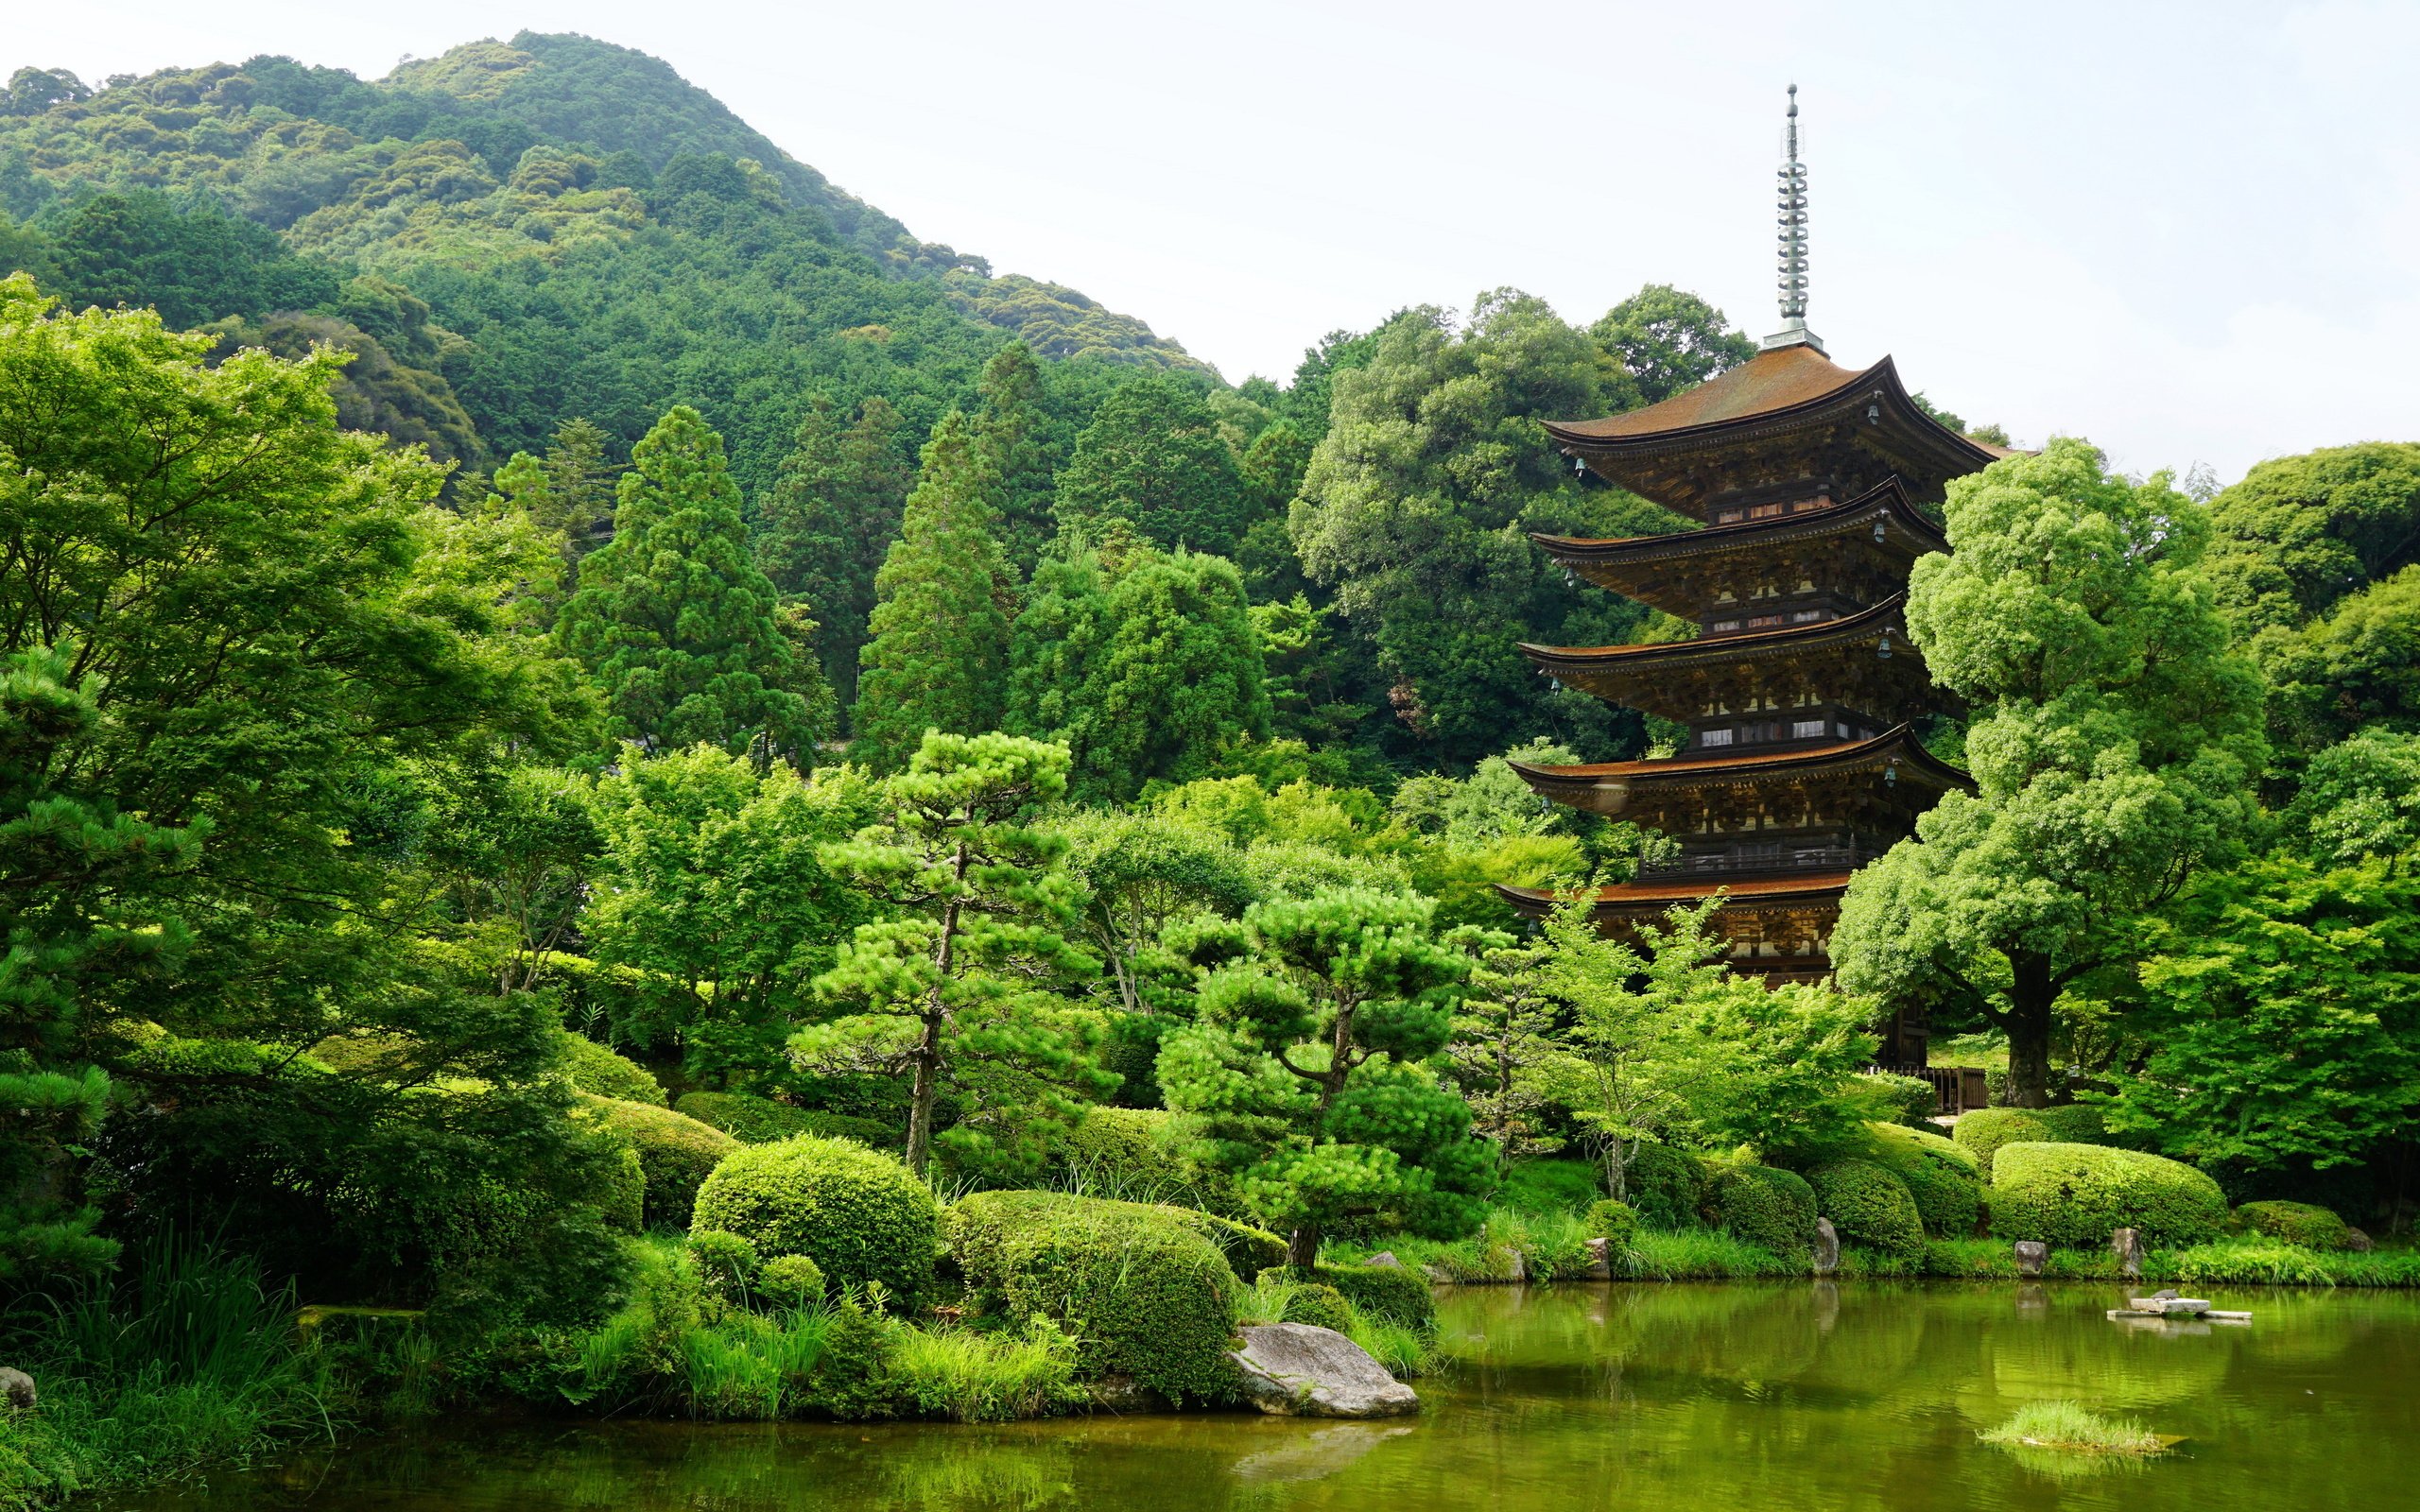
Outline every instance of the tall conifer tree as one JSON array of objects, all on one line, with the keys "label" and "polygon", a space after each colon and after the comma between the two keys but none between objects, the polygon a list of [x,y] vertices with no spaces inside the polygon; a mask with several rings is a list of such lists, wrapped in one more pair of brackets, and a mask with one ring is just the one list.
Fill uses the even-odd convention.
[{"label": "tall conifer tree", "polygon": [[579,584],[562,616],[563,644],[592,669],[627,733],[652,749],[676,748],[704,742],[767,758],[778,753],[803,763],[829,725],[832,699],[811,659],[802,653],[799,616],[785,613],[773,587],[749,556],[737,488],[727,472],[722,439],[694,408],[677,405],[633,448],[631,470],[620,481],[613,541],[580,562]]},{"label": "tall conifer tree", "polygon": [[1041,369],[1028,347],[1018,341],[1004,347],[986,364],[978,382],[979,410],[976,423],[982,445],[999,479],[999,534],[1005,553],[1021,575],[1030,575],[1054,530],[1052,508],[1056,461],[1043,404],[1044,379]]},{"label": "tall conifer tree", "polygon": [[928,728],[958,735],[989,732],[1000,725],[1008,673],[1009,627],[1015,597],[1015,575],[994,534],[1000,477],[977,426],[955,411],[943,420],[924,450],[918,486],[907,502],[901,537],[890,546],[879,574],[853,721],[855,757],[882,769],[897,769],[916,750]]},{"label": "tall conifer tree", "polygon": [[875,596],[874,576],[900,526],[903,503],[915,477],[900,453],[901,417],[885,399],[868,398],[854,423],[845,423],[841,410],[824,394],[812,397],[773,488],[760,503],[752,527],[756,559],[776,589],[790,598],[804,600],[816,621],[815,653],[843,706],[855,700],[860,654]]}]

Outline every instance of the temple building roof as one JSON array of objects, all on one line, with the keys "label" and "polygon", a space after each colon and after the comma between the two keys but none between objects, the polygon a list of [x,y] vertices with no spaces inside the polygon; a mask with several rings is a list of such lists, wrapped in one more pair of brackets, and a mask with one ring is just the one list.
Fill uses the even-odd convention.
[{"label": "temple building roof", "polygon": [[1889,356],[1861,371],[1841,368],[1809,343],[1772,347],[1704,383],[1640,410],[1599,420],[1547,421],[1545,428],[1564,451],[1607,480],[1700,520],[1711,520],[1713,506],[1723,497],[1827,482],[1836,496],[1858,495],[1894,474],[1919,503],[1943,499],[1947,482],[2010,454],[1958,434],[1925,413],[1903,387]]},{"label": "temple building roof", "polygon": [[1680,797],[1696,803],[1707,789],[1773,786],[1808,787],[1838,784],[1842,779],[1882,777],[1881,786],[1896,790],[1892,806],[1913,816],[1951,788],[1972,790],[1972,778],[1927,751],[1910,725],[1903,724],[1872,738],[1766,751],[1554,766],[1515,761],[1510,764],[1540,796],[1587,813],[1615,816],[1643,810],[1650,822],[1664,816],[1653,813]]},{"label": "temple building roof", "polygon": [[1836,504],[1814,499],[1773,505],[1771,513],[1695,529],[1650,536],[1602,539],[1533,534],[1532,538],[1556,563],[1595,584],[1683,618],[1696,619],[1725,580],[1740,576],[1772,576],[1779,567],[1847,551],[1901,584],[1917,556],[1949,550],[1945,536],[1910,500],[1895,475],[1855,497]]},{"label": "temple building roof", "polygon": [[1940,707],[1949,700],[1934,693],[1922,657],[1907,637],[1901,617],[1905,594],[1900,593],[1852,614],[1829,620],[1678,642],[1601,647],[1562,647],[1522,643],[1521,649],[1540,671],[1594,696],[1685,723],[1711,709],[1748,710],[1809,695],[1882,717],[1896,718]]}]

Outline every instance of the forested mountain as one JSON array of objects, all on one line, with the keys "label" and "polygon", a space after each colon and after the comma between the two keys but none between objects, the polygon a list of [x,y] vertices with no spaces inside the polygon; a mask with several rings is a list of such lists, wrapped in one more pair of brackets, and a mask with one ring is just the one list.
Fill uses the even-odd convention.
[{"label": "forested mountain", "polygon": [[[994,279],[982,260],[925,241],[786,153],[657,59],[582,37],[521,34],[510,43],[476,42],[372,81],[276,57],[114,79],[96,93],[66,74],[21,69],[0,103],[0,206],[21,228],[0,228],[0,261],[26,266],[73,303],[155,303],[171,326],[250,321],[241,336],[282,350],[323,338],[356,351],[353,422],[429,442],[438,455],[479,463],[543,447],[560,422],[584,415],[627,448],[672,401],[693,403],[731,438],[735,476],[751,492],[769,484],[813,391],[851,405],[878,393],[921,435],[969,392],[981,363],[1010,332],[1047,357],[1064,414],[1079,414],[1127,368],[1211,375],[1179,347],[1074,291],[1025,277]],[[313,311],[310,325],[263,318]]]}]

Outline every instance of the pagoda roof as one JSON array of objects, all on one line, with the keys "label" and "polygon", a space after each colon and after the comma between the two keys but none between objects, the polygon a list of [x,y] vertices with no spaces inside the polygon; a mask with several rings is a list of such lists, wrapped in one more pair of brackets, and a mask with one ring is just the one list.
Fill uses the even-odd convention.
[{"label": "pagoda roof", "polygon": [[1832,619],[1750,632],[1668,642],[1597,647],[1562,647],[1519,642],[1520,648],[1540,670],[1558,676],[1617,668],[1629,671],[1677,669],[1709,663],[1729,665],[1876,637],[1897,627],[1906,597],[1904,591],[1855,613]]},{"label": "pagoda roof", "polygon": [[1604,477],[1656,502],[1703,519],[1710,500],[1733,489],[1786,483],[1797,477],[1836,477],[1844,488],[1860,489],[1895,472],[1920,500],[1938,500],[1948,479],[1979,470],[2008,452],[1962,436],[1925,413],[1904,387],[1890,356],[1860,371],[1844,369],[1804,343],[1772,348],[1688,390],[1641,409],[1598,420],[1545,421],[1545,428],[1561,448]]},{"label": "pagoda roof", "polygon": [[1872,550],[1893,560],[1911,563],[1917,556],[1950,550],[1946,537],[1908,497],[1904,487],[1894,475],[1853,498],[1819,508],[1656,535],[1622,538],[1582,538],[1532,533],[1531,538],[1558,564],[1599,586],[1685,618],[1698,617],[1705,599],[1687,574],[1674,575],[1668,568],[1677,561],[1704,562],[1732,554],[1752,553],[1760,562],[1773,559],[1790,546],[1855,534],[1875,522],[1882,525]]},{"label": "pagoda roof", "polygon": [[[1724,907],[1750,910],[1765,907],[1796,907],[1837,902],[1854,873],[1839,870],[1708,885],[1685,882],[1609,885],[1596,889],[1593,912],[1599,917],[1656,915],[1676,904],[1695,903],[1720,890],[1725,893]],[[1552,890],[1498,884],[1495,890],[1514,908],[1529,917],[1542,917],[1572,895]]]},{"label": "pagoda roof", "polygon": [[1775,750],[1564,765],[1512,762],[1512,765],[1539,796],[1590,813],[1616,816],[1633,806],[1633,800],[1686,790],[1766,783],[1803,783],[1821,778],[1895,768],[1913,784],[1937,793],[1974,786],[1968,774],[1932,755],[1915,736],[1912,726],[1903,723],[1872,738]]}]

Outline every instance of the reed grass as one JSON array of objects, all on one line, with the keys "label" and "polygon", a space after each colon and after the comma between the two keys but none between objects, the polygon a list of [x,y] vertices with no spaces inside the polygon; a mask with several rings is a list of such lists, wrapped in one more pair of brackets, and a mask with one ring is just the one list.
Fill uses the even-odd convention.
[{"label": "reed grass", "polygon": [[2102,1418],[2072,1400],[2057,1400],[2027,1403],[2003,1424],[1979,1435],[1983,1442],[2085,1453],[2148,1456],[2163,1452],[2168,1443],[2138,1422]]}]

